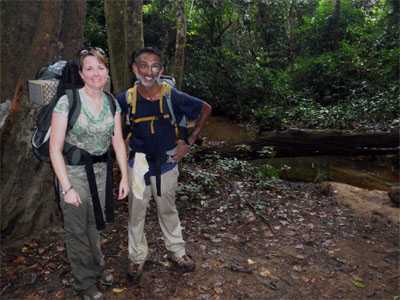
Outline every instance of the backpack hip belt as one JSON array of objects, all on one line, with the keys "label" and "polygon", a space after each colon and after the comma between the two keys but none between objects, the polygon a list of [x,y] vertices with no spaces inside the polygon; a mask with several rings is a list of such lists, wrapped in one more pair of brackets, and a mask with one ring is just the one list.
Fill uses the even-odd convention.
[{"label": "backpack hip belt", "polygon": [[114,222],[114,211],[112,187],[112,161],[111,148],[109,148],[107,152],[102,155],[93,155],[84,150],[72,145],[66,144],[65,146],[69,148],[64,154],[67,165],[84,165],[89,185],[93,206],[94,214],[96,223],[96,227],[99,231],[105,229],[105,223],[98,193],[96,179],[93,166],[96,163],[105,162],[107,163],[106,182],[105,214],[107,222]]}]

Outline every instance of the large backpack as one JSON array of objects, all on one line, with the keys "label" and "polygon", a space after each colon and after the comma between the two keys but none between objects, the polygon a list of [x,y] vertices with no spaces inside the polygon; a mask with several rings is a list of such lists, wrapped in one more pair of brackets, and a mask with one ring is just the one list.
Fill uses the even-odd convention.
[{"label": "large backpack", "polygon": [[[173,77],[164,75],[160,78],[161,82],[160,112],[162,114],[166,114],[170,121],[172,126],[174,126],[177,138],[185,140],[187,143],[188,135],[188,121],[184,115],[178,124],[174,111],[171,97],[172,95],[172,89],[175,88],[175,81]],[[128,120],[127,119],[127,123],[131,123],[151,121],[149,118],[140,119],[135,117],[136,112],[137,94],[137,83],[135,83],[134,86],[126,91],[126,99],[131,111],[130,112],[133,117]],[[164,101],[166,102],[167,110],[169,111],[164,111]]]},{"label": "large backpack", "polygon": [[[69,108],[67,131],[73,127],[78,118],[80,113],[81,105],[78,89],[84,85],[79,75],[79,68],[76,62],[72,61],[68,61],[62,69],[62,73],[59,79],[57,91],[56,93],[49,103],[39,109],[36,119],[36,123],[31,142],[33,154],[38,160],[50,162],[49,153],[49,142],[51,130],[51,120],[53,111],[58,101],[62,95],[67,95],[70,109]],[[110,94],[106,93],[109,101],[112,114],[115,116],[116,106],[114,97]],[[74,146],[66,143],[64,145],[64,153]]]},{"label": "large backpack", "polygon": [[60,79],[65,66],[66,66],[68,62],[64,60],[59,60],[47,66],[45,66],[39,69],[35,76],[35,79],[47,80],[52,79]]}]

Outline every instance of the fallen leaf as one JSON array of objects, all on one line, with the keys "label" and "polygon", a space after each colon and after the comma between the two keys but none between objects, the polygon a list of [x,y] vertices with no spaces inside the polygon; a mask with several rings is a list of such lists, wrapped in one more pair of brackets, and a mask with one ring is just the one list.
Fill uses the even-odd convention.
[{"label": "fallen leaf", "polygon": [[25,246],[23,247],[22,247],[21,251],[22,253],[26,253],[30,251],[30,248]]},{"label": "fallen leaf", "polygon": [[263,269],[259,274],[264,277],[271,277],[272,275],[270,271],[266,269]]},{"label": "fallen leaf", "polygon": [[234,264],[233,263],[230,267],[231,270],[236,272],[251,273],[252,273],[252,270],[248,268],[238,265]]},{"label": "fallen leaf", "polygon": [[295,247],[295,249],[304,249],[304,245],[302,244],[297,244]]},{"label": "fallen leaf", "polygon": [[302,267],[298,265],[294,265],[293,268],[294,271],[298,272],[302,272]]},{"label": "fallen leaf", "polygon": [[117,294],[120,293],[124,292],[124,291],[128,289],[126,288],[113,288],[112,291]]},{"label": "fallen leaf", "polygon": [[17,256],[15,260],[14,261],[15,264],[25,264],[26,260],[25,257],[21,256]]},{"label": "fallen leaf", "polygon": [[55,295],[56,298],[59,299],[64,299],[65,297],[65,295],[64,290],[59,290]]},{"label": "fallen leaf", "polygon": [[171,267],[172,264],[168,261],[160,261],[160,264],[163,266],[169,268],[167,267]]},{"label": "fallen leaf", "polygon": [[24,299],[29,300],[40,300],[43,298],[35,294],[31,294],[29,295]]},{"label": "fallen leaf", "polygon": [[366,286],[366,284],[361,280],[363,279],[357,278],[353,278],[352,282],[354,286],[356,286],[358,288],[365,288]]}]

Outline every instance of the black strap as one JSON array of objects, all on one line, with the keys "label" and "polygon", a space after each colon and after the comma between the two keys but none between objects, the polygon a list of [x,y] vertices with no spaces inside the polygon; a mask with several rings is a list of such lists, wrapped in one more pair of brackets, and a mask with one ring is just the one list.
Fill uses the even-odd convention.
[{"label": "black strap", "polygon": [[105,209],[106,219],[109,223],[114,221],[114,211],[113,190],[113,176],[112,171],[113,167],[111,149],[109,149],[107,153],[107,165],[106,186],[106,190]]},{"label": "black strap", "polygon": [[[157,196],[161,197],[161,165],[167,161],[166,157],[167,157],[165,153],[157,153],[153,155],[147,154],[146,155],[146,159],[150,164],[150,162],[154,163],[155,171],[156,184],[156,188]],[[145,179],[146,185],[150,184],[149,175],[150,169],[145,175]],[[147,175],[147,179],[146,181],[146,177]]]},{"label": "black strap", "polygon": [[85,168],[89,184],[90,192],[91,193],[94,212],[95,219],[96,223],[96,227],[98,230],[102,230],[105,228],[105,224],[102,211],[97,189],[96,180],[92,163],[90,163],[85,165]]},{"label": "black strap", "polygon": [[161,157],[158,155],[155,162],[156,174],[156,184],[157,196],[161,197]]},{"label": "black strap", "polygon": [[93,155],[82,149],[71,145],[68,152],[64,154],[66,163],[70,165],[84,165],[89,185],[93,206],[94,214],[96,223],[96,227],[99,231],[105,229],[105,223],[98,193],[96,179],[93,166],[95,163],[102,162],[107,162],[106,184],[105,199],[105,214],[107,222],[114,222],[114,208],[112,186],[113,188],[112,177],[112,161],[111,148],[104,154],[99,156]]}]

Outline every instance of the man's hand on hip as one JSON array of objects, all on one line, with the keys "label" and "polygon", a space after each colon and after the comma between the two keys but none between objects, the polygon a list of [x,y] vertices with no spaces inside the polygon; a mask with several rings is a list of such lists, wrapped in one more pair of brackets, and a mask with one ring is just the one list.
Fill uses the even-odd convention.
[{"label": "man's hand on hip", "polygon": [[190,150],[190,146],[184,141],[182,140],[178,140],[177,143],[176,152],[173,158],[176,162],[179,162],[182,158],[188,154]]}]

